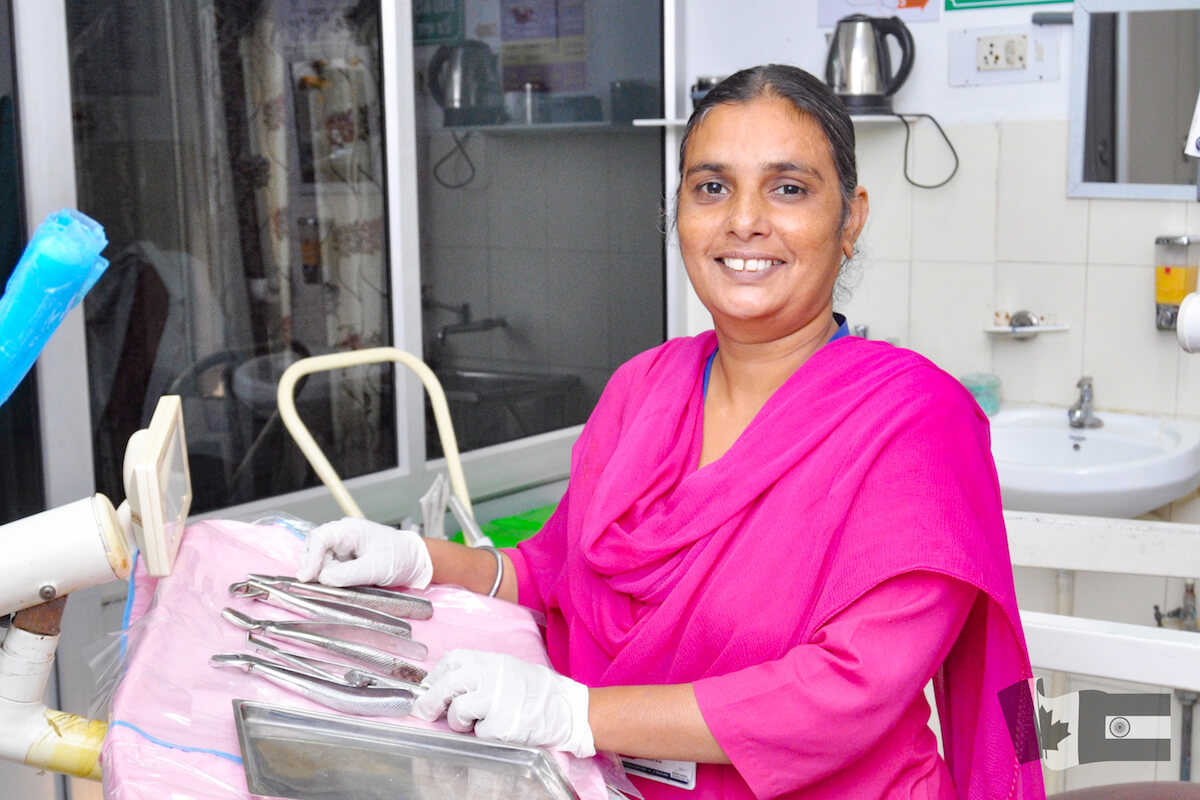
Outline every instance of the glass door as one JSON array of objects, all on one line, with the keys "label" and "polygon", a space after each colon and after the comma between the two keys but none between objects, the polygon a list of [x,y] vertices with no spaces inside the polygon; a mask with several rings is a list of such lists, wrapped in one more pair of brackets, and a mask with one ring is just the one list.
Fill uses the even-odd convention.
[{"label": "glass door", "polygon": [[[414,3],[413,51],[420,229],[422,332],[424,356],[446,388],[460,448],[470,452],[582,425],[614,369],[636,353],[662,342],[665,332],[664,263],[661,205],[663,197],[663,128],[633,126],[633,119],[662,117],[662,3],[655,0],[458,0],[444,3]],[[440,455],[437,438],[426,436],[429,458]]]},{"label": "glass door", "polygon": [[[41,397],[41,412],[72,432],[44,446],[49,501],[76,499],[86,481],[120,501],[120,463],[129,432],[144,424],[161,393],[183,395],[197,513],[240,517],[277,509],[320,521],[339,513],[273,414],[276,378],[288,363],[305,355],[378,345],[395,345],[427,358],[446,382],[472,496],[479,501],[555,484],[566,478],[570,444],[615,366],[664,336],[663,181],[672,132],[632,125],[634,117],[663,117],[663,4],[584,0],[524,4],[486,0],[402,3],[367,0],[64,0],[60,11],[26,0],[21,5],[50,16],[65,12],[70,124],[51,124],[49,132],[70,128],[69,189],[30,207],[74,205],[106,226],[112,267],[87,299],[73,342],[39,361],[39,375],[55,374],[56,398]],[[383,366],[311,378],[299,391],[299,411],[369,517],[391,522],[411,514],[440,464],[436,438],[426,432],[420,383]],[[440,52],[438,87],[477,98],[450,115],[434,94],[431,63]],[[492,79],[460,78],[479,64],[465,55],[480,43],[497,58]],[[58,82],[37,96],[58,102]],[[70,414],[45,410],[70,399]]]},{"label": "glass door", "polygon": [[[66,0],[78,206],[106,227],[110,267],[85,300],[88,375],[96,488],[114,499],[123,496],[120,464],[129,434],[146,424],[161,394],[182,395],[194,492],[193,513],[225,508],[293,492],[319,483],[279,421],[274,393],[281,370],[301,356],[392,344],[388,250],[379,3],[357,0],[174,0],[169,2]],[[398,464],[392,370],[379,367],[316,375],[302,385],[296,397],[300,412],[343,479],[378,472]]]}]

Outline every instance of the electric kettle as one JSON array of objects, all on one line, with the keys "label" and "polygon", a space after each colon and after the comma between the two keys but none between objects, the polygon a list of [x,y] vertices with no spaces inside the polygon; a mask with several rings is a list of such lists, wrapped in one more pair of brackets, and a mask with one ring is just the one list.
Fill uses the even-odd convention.
[{"label": "electric kettle", "polygon": [[427,79],[429,89],[436,102],[443,108],[445,126],[498,124],[505,121],[503,94],[496,56],[488,45],[478,40],[465,40],[453,45],[444,45],[435,52],[428,66]]},{"label": "electric kettle", "polygon": [[[851,114],[891,113],[891,97],[907,78],[913,65],[915,46],[910,32],[898,17],[879,18],[856,14],[839,19],[832,36],[826,66],[826,82],[841,99]],[[901,60],[898,69],[893,73],[887,40],[889,36],[894,37],[900,46]]]}]

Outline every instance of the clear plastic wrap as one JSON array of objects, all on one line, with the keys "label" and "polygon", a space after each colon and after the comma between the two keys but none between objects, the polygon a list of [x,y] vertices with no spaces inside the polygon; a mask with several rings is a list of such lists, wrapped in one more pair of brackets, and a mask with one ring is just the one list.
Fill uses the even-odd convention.
[{"label": "clear plastic wrap", "polygon": [[[100,702],[108,702],[110,727],[101,752],[104,793],[109,800],[139,800],[169,796],[178,800],[226,800],[249,797],[233,717],[233,698],[328,712],[325,708],[244,672],[210,667],[208,660],[213,653],[247,651],[245,632],[220,618],[221,609],[229,606],[258,619],[296,618],[279,609],[229,594],[228,587],[250,573],[292,574],[303,542],[294,519],[287,524],[263,525],[225,521],[205,521],[192,524],[185,532],[172,575],[151,579],[140,562],[134,566],[123,634],[97,662],[107,662]],[[435,586],[418,593],[432,600],[435,610],[432,620],[412,620],[413,638],[428,645],[430,653],[423,665],[431,668],[447,650],[466,646],[510,653],[535,663],[548,664],[540,631],[532,616],[522,607],[455,587]],[[608,795],[600,762],[554,753],[582,800],[602,800]],[[446,731],[449,726],[406,717],[378,721]]]},{"label": "clear plastic wrap", "polygon": [[68,311],[75,307],[100,276],[109,263],[99,255],[107,243],[103,228],[96,222],[74,209],[64,209],[49,216],[39,227],[27,245],[0,298],[0,405],[5,402],[26,374]]}]

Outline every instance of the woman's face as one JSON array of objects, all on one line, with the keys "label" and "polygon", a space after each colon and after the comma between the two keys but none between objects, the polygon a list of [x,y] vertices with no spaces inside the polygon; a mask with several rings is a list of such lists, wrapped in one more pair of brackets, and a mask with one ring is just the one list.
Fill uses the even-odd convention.
[{"label": "woman's face", "polygon": [[845,226],[841,226],[843,200],[830,146],[819,124],[782,98],[767,96],[742,103],[716,105],[693,131],[685,151],[677,223],[682,254],[691,283],[720,331],[747,342],[772,341],[809,327],[814,332],[826,330],[832,311],[832,290],[843,255],[849,255],[868,214],[865,189],[857,188]]}]

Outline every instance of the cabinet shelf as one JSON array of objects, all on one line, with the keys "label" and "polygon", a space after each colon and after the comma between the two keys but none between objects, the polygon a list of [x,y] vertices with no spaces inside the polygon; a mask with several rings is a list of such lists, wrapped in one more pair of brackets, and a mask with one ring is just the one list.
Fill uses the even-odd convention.
[{"label": "cabinet shelf", "polygon": [[[900,121],[895,115],[873,114],[871,115],[851,115],[852,122],[856,125],[874,125],[896,123]],[[687,125],[687,119],[672,119],[651,118],[647,119],[636,119],[631,123],[636,127],[682,127]]]},{"label": "cabinet shelf", "polygon": [[497,135],[528,135],[559,134],[576,132],[627,133],[639,127],[636,120],[634,124],[624,123],[615,123],[607,121],[574,121],[576,122],[524,123],[509,123],[482,125],[443,126],[424,129],[423,133],[429,135],[437,133],[467,133],[476,132]]},{"label": "cabinet shelf", "polygon": [[1031,338],[1040,333],[1069,331],[1069,325],[1029,325],[1027,326],[994,326],[983,329],[985,333],[1002,336],[1009,336],[1016,339],[1022,339]]}]

